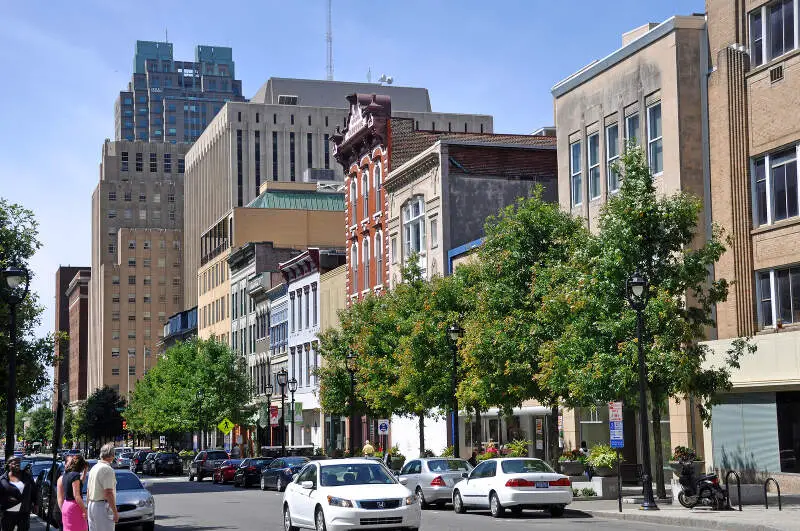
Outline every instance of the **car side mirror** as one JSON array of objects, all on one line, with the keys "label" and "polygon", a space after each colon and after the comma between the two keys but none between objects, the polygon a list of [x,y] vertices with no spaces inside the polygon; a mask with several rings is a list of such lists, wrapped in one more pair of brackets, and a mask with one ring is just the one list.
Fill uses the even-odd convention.
[{"label": "car side mirror", "polygon": [[408,481],[408,478],[404,477],[400,477],[402,478],[399,478],[399,483],[402,485],[407,485]]},{"label": "car side mirror", "polygon": [[467,479],[465,478],[469,478],[469,473],[467,472],[462,472],[461,475],[461,477]]},{"label": "car side mirror", "polygon": [[396,470],[395,471],[394,469],[393,474],[398,477],[400,476],[400,471]]},{"label": "car side mirror", "polygon": [[142,481],[142,484],[143,488],[148,489],[149,489],[151,485],[150,484],[148,481]]},{"label": "car side mirror", "polygon": [[292,481],[295,481],[297,478],[299,474],[297,473],[296,473],[292,475]]},{"label": "car side mirror", "polygon": [[314,488],[314,484],[312,481],[306,480],[301,483],[301,487],[304,489],[310,490]]}]

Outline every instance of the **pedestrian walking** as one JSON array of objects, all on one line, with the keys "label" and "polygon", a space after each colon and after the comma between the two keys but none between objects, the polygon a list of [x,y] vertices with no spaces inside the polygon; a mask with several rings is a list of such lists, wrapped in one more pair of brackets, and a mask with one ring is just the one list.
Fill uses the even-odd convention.
[{"label": "pedestrian walking", "polygon": [[30,524],[30,514],[32,510],[37,511],[36,501],[38,497],[38,489],[30,474],[26,471],[21,470],[21,463],[19,457],[12,457],[6,463],[6,471],[0,478],[0,509],[2,509],[2,522],[0,528],[4,531],[28,531]]},{"label": "pedestrian walking", "polygon": [[372,446],[368,440],[366,440],[364,445],[362,449],[363,455],[365,457],[369,457],[373,456],[375,451],[373,446]]},{"label": "pedestrian walking", "polygon": [[100,460],[90,471],[87,485],[88,515],[88,526],[90,531],[114,531],[119,516],[116,505],[116,475],[110,464],[114,459],[114,443],[107,443],[100,448]]},{"label": "pedestrian walking", "polygon": [[88,465],[82,455],[72,456],[65,470],[65,474],[58,480],[58,500],[62,516],[62,531],[87,531],[88,525],[87,509],[82,498],[81,491],[82,485],[86,478],[86,473],[88,469]]}]

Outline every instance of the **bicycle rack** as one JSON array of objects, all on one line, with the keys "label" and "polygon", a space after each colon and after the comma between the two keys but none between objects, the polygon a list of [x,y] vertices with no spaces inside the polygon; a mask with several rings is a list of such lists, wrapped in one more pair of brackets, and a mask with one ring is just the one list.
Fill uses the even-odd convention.
[{"label": "bicycle rack", "polygon": [[768,509],[768,497],[767,493],[768,487],[769,482],[772,481],[777,489],[778,497],[778,503],[779,511],[783,510],[782,509],[781,498],[781,494],[779,484],[774,478],[770,477],[765,480],[764,487],[765,509]]},{"label": "bicycle rack", "polygon": [[729,479],[730,475],[734,475],[736,479],[737,485],[738,504],[739,506],[738,510],[742,512],[742,500],[741,489],[740,476],[737,472],[733,470],[729,470],[725,476],[725,486],[727,502],[727,510],[733,510],[731,506],[730,500]]}]

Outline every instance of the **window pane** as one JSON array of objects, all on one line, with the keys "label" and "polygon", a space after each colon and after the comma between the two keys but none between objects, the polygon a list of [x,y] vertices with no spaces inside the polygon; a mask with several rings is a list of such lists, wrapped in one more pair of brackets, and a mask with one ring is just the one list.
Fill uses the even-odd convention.
[{"label": "window pane", "polygon": [[594,199],[600,196],[600,179],[599,156],[599,134],[594,134],[589,136],[588,143],[589,184],[590,186],[590,198]]},{"label": "window pane", "polygon": [[662,127],[661,120],[661,108],[660,104],[658,104],[653,106],[648,109],[649,113],[649,140],[653,140],[661,136]]},{"label": "window pane", "polygon": [[792,315],[792,322],[796,323],[800,322],[800,267],[795,267],[791,269]]},{"label": "window pane", "polygon": [[785,0],[783,3],[783,28],[784,32],[783,37],[784,53],[794,48],[794,23],[793,0]]},{"label": "window pane", "polygon": [[785,165],[786,190],[787,196],[787,217],[794,217],[798,215],[798,196],[797,173],[797,161],[793,161]]},{"label": "window pane", "polygon": [[754,66],[760,65],[763,61],[762,48],[762,24],[761,9],[759,8],[750,15],[751,56],[751,59]]},{"label": "window pane", "polygon": [[781,220],[787,218],[786,197],[786,179],[785,174],[786,170],[786,166],[784,165],[772,169],[772,177],[774,204],[774,220]]},{"label": "window pane", "polygon": [[640,136],[639,131],[639,114],[633,114],[626,119],[626,125],[627,139],[629,141],[627,142],[637,144]]},{"label": "window pane", "polygon": [[658,140],[653,142],[650,146],[650,165],[651,171],[655,174],[663,172],[663,153],[662,140]]},{"label": "window pane", "polygon": [[792,313],[791,310],[791,291],[789,269],[786,270],[776,271],[778,312],[779,318],[785,323],[791,322]]},{"label": "window pane", "polygon": [[772,326],[773,322],[771,300],[771,293],[770,276],[769,272],[759,273],[759,286],[762,322],[763,326]]},{"label": "window pane", "polygon": [[581,163],[581,146],[580,142],[576,142],[571,145],[570,167],[572,188],[572,204],[576,205],[580,204],[582,200]]},{"label": "window pane", "polygon": [[767,208],[767,193],[766,184],[765,161],[764,159],[759,159],[754,164],[754,172],[756,200],[756,218],[759,225],[768,223]]}]

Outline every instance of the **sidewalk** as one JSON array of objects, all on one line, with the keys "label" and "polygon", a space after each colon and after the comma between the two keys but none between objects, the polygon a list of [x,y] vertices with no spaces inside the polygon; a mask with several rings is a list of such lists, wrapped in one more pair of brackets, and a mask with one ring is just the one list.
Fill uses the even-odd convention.
[{"label": "sidewalk", "polygon": [[677,504],[659,504],[660,511],[641,511],[638,505],[623,503],[623,513],[618,512],[617,500],[574,501],[567,509],[582,512],[604,518],[700,528],[706,529],[745,530],[771,531],[800,530],[800,507],[795,498],[790,504],[783,500],[783,510],[778,512],[777,499],[770,498],[770,509],[765,509],[763,505],[744,505],[742,511],[713,511],[701,508],[689,510]]}]

